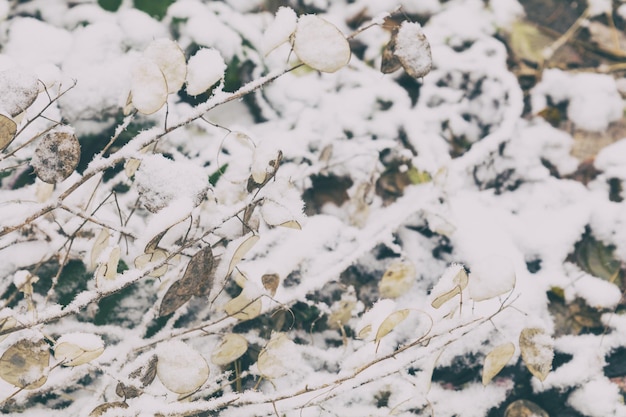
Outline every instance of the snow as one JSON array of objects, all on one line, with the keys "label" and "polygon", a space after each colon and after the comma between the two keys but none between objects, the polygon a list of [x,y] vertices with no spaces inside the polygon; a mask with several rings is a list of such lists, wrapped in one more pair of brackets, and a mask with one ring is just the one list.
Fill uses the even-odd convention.
[{"label": "snow", "polygon": [[[587,230],[613,252],[618,263],[626,259],[626,203],[609,197],[609,179],[626,183],[626,138],[601,149],[592,164],[600,172],[585,184],[578,180],[579,161],[570,154],[575,141],[570,131],[554,127],[536,115],[550,103],[567,105],[567,119],[578,129],[603,132],[623,116],[623,101],[613,75],[548,69],[530,93],[531,114],[523,116],[524,94],[509,67],[506,43],[498,34],[524,11],[517,0],[395,1],[307,1],[302,4],[325,13],[300,15],[285,6],[272,11],[262,0],[199,1],[177,0],[159,22],[126,0],[115,13],[103,11],[96,2],[42,1],[0,2],[1,66],[25,82],[2,82],[0,108],[16,115],[26,104],[9,105],[24,96],[14,85],[24,84],[40,95],[17,124],[21,134],[0,154],[0,294],[7,295],[1,315],[33,329],[16,331],[2,342],[2,351],[24,336],[45,334],[93,353],[107,346],[95,365],[50,368],[47,385],[13,397],[24,415],[84,415],[101,403],[121,400],[115,390],[119,381],[140,388],[140,396],[125,399],[129,408],[110,410],[108,415],[193,414],[205,413],[311,416],[323,414],[477,416],[501,412],[518,392],[518,378],[529,379],[529,369],[514,365],[484,388],[477,378],[460,386],[433,381],[433,370],[462,363],[474,370],[494,346],[518,342],[522,328],[544,329],[534,340],[536,362],[551,364],[554,352],[572,356],[541,380],[532,377],[529,396],[539,402],[542,392],[555,392],[576,411],[589,416],[626,415],[619,387],[605,376],[608,355],[626,346],[626,321],[619,313],[622,288],[587,272],[571,254]],[[43,135],[58,122],[73,127],[85,151],[80,170],[45,192],[27,168]],[[211,293],[194,295],[170,317],[157,317],[163,293],[184,275],[191,256],[210,245],[216,262]],[[563,291],[565,308],[576,300],[602,316],[603,334],[560,334],[549,291]],[[228,274],[232,257],[251,235],[256,243],[234,263],[246,282],[240,299],[261,304],[261,316],[249,321],[224,316],[223,308],[241,291]],[[119,249],[119,271],[109,271],[113,279],[97,283],[90,269],[81,270],[103,228],[111,233],[100,262]],[[424,25],[405,21],[399,29],[396,52],[408,68],[381,75],[379,54],[393,35],[383,23],[390,12],[396,20],[415,14]],[[248,341],[250,351],[228,368],[206,363],[227,333]],[[156,279],[134,260],[156,246],[167,271]],[[380,285],[386,271],[401,263],[415,268],[393,292]],[[133,65],[143,58],[152,63],[153,85],[133,77]],[[30,274],[40,278],[30,301],[13,295]],[[158,356],[157,379],[142,386],[152,354]],[[164,65],[176,56],[179,82],[172,82]],[[279,276],[275,294],[262,286],[265,273]],[[610,2],[592,0],[590,14],[602,15]],[[149,116],[124,109],[131,87],[136,106]],[[345,36],[369,23],[377,24],[351,39],[352,55]],[[63,410],[50,398],[72,389]],[[407,84],[407,78],[431,66],[427,46],[432,54],[432,71]],[[218,83],[208,100],[196,107],[194,99]],[[414,185],[414,171],[429,174],[433,180]],[[341,326],[328,322],[328,315],[343,310]],[[122,168],[131,159],[141,163],[134,173]],[[310,66],[283,72],[298,61],[293,53]],[[51,284],[63,260],[69,261],[56,283]],[[0,380],[1,393],[15,392],[11,385]],[[327,187],[313,188],[314,178],[325,178]],[[431,303],[447,294],[451,297],[435,309]],[[230,381],[240,381],[244,390],[235,392]],[[457,274],[468,268],[468,286]],[[264,346],[268,360],[254,359]],[[143,87],[149,109],[139,104]],[[113,134],[120,137],[100,154]],[[75,80],[76,86],[56,100]],[[377,403],[389,391],[388,403]]]}]

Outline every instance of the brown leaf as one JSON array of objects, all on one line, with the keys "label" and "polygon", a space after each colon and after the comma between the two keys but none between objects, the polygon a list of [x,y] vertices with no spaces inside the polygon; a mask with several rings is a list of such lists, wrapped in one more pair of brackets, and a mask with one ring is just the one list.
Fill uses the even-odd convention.
[{"label": "brown leaf", "polygon": [[63,130],[56,130],[45,135],[36,148],[31,163],[38,177],[44,182],[54,184],[62,181],[72,174],[80,161],[81,149],[78,139],[73,133]]},{"label": "brown leaf", "polygon": [[200,296],[204,296],[208,295],[213,284],[214,262],[211,245],[206,247],[197,252],[191,259],[186,269],[182,279],[191,289],[193,295]]},{"label": "brown leaf", "polygon": [[269,292],[272,297],[275,295],[277,289],[280,282],[280,278],[278,274],[265,274],[261,277],[264,288]]},{"label": "brown leaf", "polygon": [[174,312],[184,304],[191,299],[191,298],[195,290],[188,285],[190,284],[182,279],[173,283],[166,292],[161,302],[159,313],[160,317],[166,316]]},{"label": "brown leaf", "polygon": [[95,408],[90,412],[89,417],[97,417],[101,416],[106,412],[111,409],[118,408],[122,408],[124,409],[128,408],[128,404],[124,402],[112,402],[108,403],[105,403],[101,404]]},{"label": "brown leaf", "polygon": [[145,387],[151,384],[156,376],[156,372],[158,359],[157,355],[153,355],[148,362],[147,367],[144,374],[141,376],[140,381],[142,382],[142,386]]},{"label": "brown leaf", "polygon": [[0,151],[5,149],[13,140],[17,131],[17,124],[10,118],[0,113]]},{"label": "brown leaf", "polygon": [[397,35],[398,31],[395,29],[390,40],[385,47],[382,54],[381,71],[382,73],[386,74],[394,72],[401,67],[401,63],[397,57],[394,53],[396,45]]},{"label": "brown leaf", "polygon": [[131,385],[127,385],[121,382],[119,382],[116,387],[115,391],[118,396],[126,399],[135,398],[141,395],[142,391],[138,388]]},{"label": "brown leaf", "polygon": [[522,399],[512,402],[506,409],[504,415],[506,417],[549,417],[548,413],[536,404],[527,400]]}]

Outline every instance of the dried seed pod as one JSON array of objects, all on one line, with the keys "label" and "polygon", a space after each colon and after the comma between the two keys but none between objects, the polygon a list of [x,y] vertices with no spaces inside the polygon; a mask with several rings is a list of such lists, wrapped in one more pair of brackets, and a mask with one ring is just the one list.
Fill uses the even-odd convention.
[{"label": "dried seed pod", "polygon": [[81,150],[79,142],[72,130],[68,129],[59,129],[50,132],[40,141],[34,153],[31,163],[38,177],[44,182],[53,184],[61,182],[72,174],[76,168],[80,160]]},{"label": "dried seed pod", "polygon": [[2,109],[7,112],[13,117],[25,111],[35,100],[39,92],[39,84],[38,80],[34,75],[27,73],[19,69],[16,68],[0,71],[0,97],[2,97]]}]

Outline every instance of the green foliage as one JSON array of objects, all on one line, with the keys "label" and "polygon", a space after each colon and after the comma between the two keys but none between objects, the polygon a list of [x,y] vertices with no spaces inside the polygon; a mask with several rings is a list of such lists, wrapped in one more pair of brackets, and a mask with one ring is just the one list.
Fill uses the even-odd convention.
[{"label": "green foliage", "polygon": [[98,0],[98,5],[101,7],[105,10],[113,12],[117,11],[120,6],[121,6],[122,2],[122,0]]},{"label": "green foliage", "polygon": [[134,0],[133,2],[135,7],[160,20],[166,15],[167,9],[176,0]]}]

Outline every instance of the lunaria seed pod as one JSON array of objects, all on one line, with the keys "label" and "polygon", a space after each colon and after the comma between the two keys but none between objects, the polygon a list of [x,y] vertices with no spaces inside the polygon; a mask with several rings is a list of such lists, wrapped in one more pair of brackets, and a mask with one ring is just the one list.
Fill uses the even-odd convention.
[{"label": "lunaria seed pod", "polygon": [[79,163],[81,150],[79,142],[74,133],[73,130],[65,128],[52,131],[45,135],[36,148],[31,163],[37,176],[44,182],[54,184],[62,181],[71,175],[74,171]]}]

